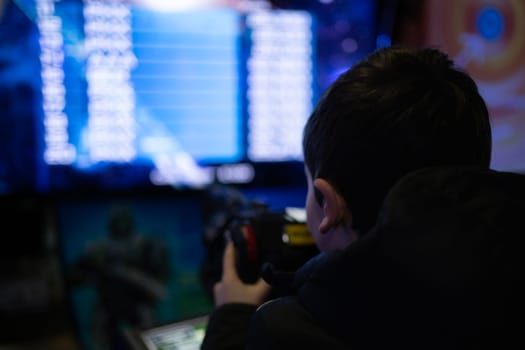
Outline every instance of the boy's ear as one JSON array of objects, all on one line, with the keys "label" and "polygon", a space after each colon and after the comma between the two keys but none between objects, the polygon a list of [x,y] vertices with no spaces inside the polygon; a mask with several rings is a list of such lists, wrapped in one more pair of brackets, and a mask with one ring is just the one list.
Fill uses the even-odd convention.
[{"label": "boy's ear", "polygon": [[325,233],[340,224],[344,220],[346,211],[346,205],[344,200],[332,185],[327,180],[320,178],[315,179],[313,184],[317,199],[323,210],[323,218],[320,223],[319,230],[321,233]]}]

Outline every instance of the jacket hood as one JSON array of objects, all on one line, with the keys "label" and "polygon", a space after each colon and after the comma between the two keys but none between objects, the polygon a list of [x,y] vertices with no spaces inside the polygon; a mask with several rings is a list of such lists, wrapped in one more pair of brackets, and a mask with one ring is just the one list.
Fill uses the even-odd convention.
[{"label": "jacket hood", "polygon": [[389,344],[395,339],[408,339],[431,342],[437,347],[452,344],[492,341],[518,328],[514,317],[521,319],[524,309],[523,295],[525,256],[522,251],[525,241],[525,231],[522,218],[525,213],[525,175],[474,168],[428,168],[409,174],[394,186],[386,198],[376,226],[361,239],[342,251],[321,254],[307,263],[296,273],[294,281],[300,303],[334,336],[356,345],[377,341]]}]

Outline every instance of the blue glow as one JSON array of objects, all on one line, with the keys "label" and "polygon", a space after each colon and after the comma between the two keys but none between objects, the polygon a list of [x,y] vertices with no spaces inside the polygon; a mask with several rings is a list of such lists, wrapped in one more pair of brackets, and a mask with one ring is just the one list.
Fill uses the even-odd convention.
[{"label": "blue glow", "polygon": [[385,34],[380,34],[377,36],[376,43],[376,47],[378,48],[391,46],[391,38],[389,35]]},{"label": "blue glow", "polygon": [[491,41],[496,40],[503,34],[505,25],[503,16],[500,11],[491,7],[487,7],[482,9],[478,16],[477,21],[477,26],[479,31],[484,38]]}]

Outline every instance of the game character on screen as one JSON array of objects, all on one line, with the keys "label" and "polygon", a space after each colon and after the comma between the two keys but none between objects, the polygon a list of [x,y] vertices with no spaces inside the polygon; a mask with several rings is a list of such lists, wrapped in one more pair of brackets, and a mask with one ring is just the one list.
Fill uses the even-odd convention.
[{"label": "game character on screen", "polygon": [[168,250],[164,243],[152,237],[148,237],[136,231],[134,216],[131,208],[125,204],[114,204],[110,210],[108,220],[108,236],[89,244],[82,255],[78,257],[73,266],[70,277],[74,286],[85,285],[94,287],[97,297],[97,302],[94,308],[91,321],[94,349],[106,350],[121,349],[124,343],[123,332],[127,327],[151,327],[157,323],[155,312],[156,304],[167,297],[167,288],[166,284],[169,274]]},{"label": "game character on screen", "polygon": [[[477,312],[460,312],[461,302],[469,300],[467,291],[472,292],[475,300],[477,282],[482,280],[479,267],[483,266],[477,255],[482,247],[490,251],[490,246],[476,243],[476,237],[493,238],[486,229],[495,225],[472,224],[480,215],[471,215],[467,221],[459,214],[463,209],[486,214],[488,223],[500,212],[498,201],[485,194],[484,180],[468,181],[479,173],[490,172],[492,138],[488,111],[474,80],[444,53],[435,48],[415,48],[392,46],[377,50],[339,76],[321,97],[304,128],[303,149],[308,189],[306,204],[308,226],[321,252],[297,271],[290,287],[291,295],[271,300],[267,298],[276,279],[267,273],[254,284],[246,284],[241,281],[235,268],[236,250],[230,241],[224,251],[222,280],[214,285],[215,309],[210,318],[202,349],[377,349],[392,348],[457,349],[470,340],[475,344],[483,343],[485,330],[493,330],[490,322],[478,323]],[[399,191],[383,213],[381,208],[389,190],[405,176],[409,177],[407,192]],[[452,232],[463,238],[463,232],[470,232],[460,249],[454,243]],[[437,209],[443,210],[441,230],[433,230]],[[411,178],[408,174],[437,167],[450,170],[429,171]],[[504,312],[492,304],[495,318]],[[439,298],[455,301],[449,304],[438,302]],[[412,225],[419,228],[413,231],[401,229]],[[499,296],[509,291],[506,284]],[[450,280],[446,278],[449,271],[454,271]],[[499,193],[491,187],[491,194]],[[465,321],[472,321],[467,328]]]}]

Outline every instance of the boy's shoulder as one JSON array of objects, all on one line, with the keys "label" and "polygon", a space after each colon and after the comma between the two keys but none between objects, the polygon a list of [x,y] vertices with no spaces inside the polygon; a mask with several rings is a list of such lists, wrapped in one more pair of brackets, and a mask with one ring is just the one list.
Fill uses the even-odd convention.
[{"label": "boy's shoulder", "polygon": [[296,296],[287,296],[270,300],[260,306],[257,310],[252,319],[249,344],[258,344],[258,349],[325,349],[345,349],[345,346],[336,338],[319,325],[319,324],[303,307]]}]

